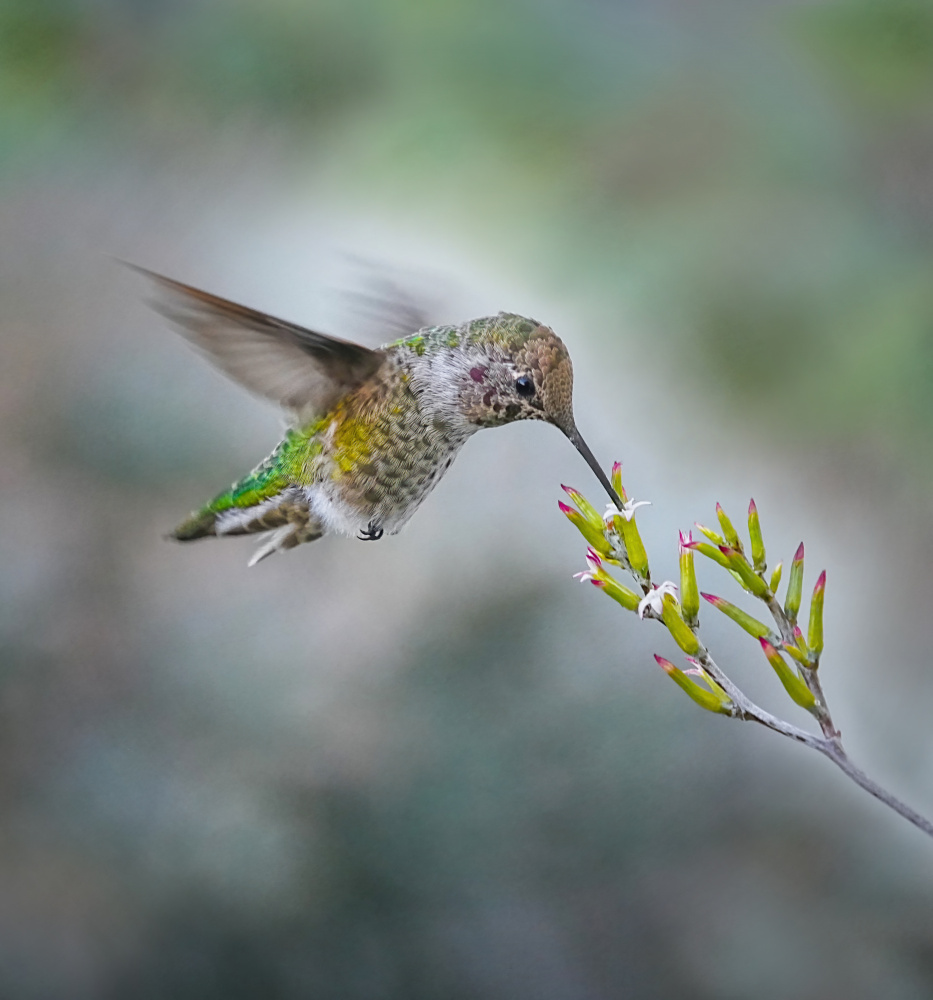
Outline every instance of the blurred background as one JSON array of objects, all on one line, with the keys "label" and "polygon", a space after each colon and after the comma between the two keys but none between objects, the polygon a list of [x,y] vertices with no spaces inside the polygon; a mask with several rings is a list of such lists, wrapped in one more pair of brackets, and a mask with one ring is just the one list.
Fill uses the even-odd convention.
[{"label": "blurred background", "polygon": [[[933,814],[933,677],[929,653],[933,499],[933,4],[919,0],[586,0],[264,0],[0,0],[0,995],[6,1000],[58,998],[695,998],[924,998],[933,995],[933,845],[819,758],[766,732],[701,713],[656,669],[651,653],[675,654],[667,636],[573,581],[585,547],[556,509],[563,481],[602,501],[590,471],[552,428],[530,423],[476,436],[403,534],[370,546],[332,537],[247,571],[249,540],[174,546],[162,534],[268,453],[281,435],[280,416],[220,377],[145,306],[146,284],[112,259],[127,259],[276,314],[375,345],[387,337],[359,294],[408,295],[440,322],[514,309],[553,324],[575,357],[578,424],[604,463],[621,458],[628,493],[653,502],[639,514],[657,580],[676,575],[676,530],[758,501],[772,565],[806,539],[809,582],[829,570],[824,688],[854,759],[912,805]],[[755,697],[804,724],[753,645],[707,614],[704,630],[721,663]],[[700,587],[740,601],[733,582],[702,566]]]}]

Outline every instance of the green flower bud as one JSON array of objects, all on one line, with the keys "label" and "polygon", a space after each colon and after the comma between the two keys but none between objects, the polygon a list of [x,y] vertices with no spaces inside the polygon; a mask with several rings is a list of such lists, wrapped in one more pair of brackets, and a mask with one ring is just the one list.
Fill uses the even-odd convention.
[{"label": "green flower bud", "polygon": [[661,617],[663,622],[667,627],[673,639],[683,651],[689,655],[695,655],[700,650],[700,643],[696,636],[686,624],[683,619],[677,601],[669,594],[665,594],[663,598]]},{"label": "green flower bud", "polygon": [[799,651],[805,656],[809,656],[809,650],[801,629],[795,624],[793,631],[795,642]]},{"label": "green flower bud", "polygon": [[628,499],[623,487],[621,477],[621,471],[622,467],[621,462],[616,461],[613,465],[611,475],[611,485],[620,499],[625,503]]},{"label": "green flower bud", "polygon": [[599,553],[591,547],[586,554],[587,569],[573,576],[582,583],[589,582],[602,590],[619,604],[629,610],[635,611],[639,608],[640,598],[634,592],[620,584],[604,570]]},{"label": "green flower bud", "polygon": [[668,660],[655,654],[655,658],[659,665],[687,694],[690,698],[704,709],[719,714],[732,714],[729,710],[712,691],[706,690],[695,683],[681,670]]},{"label": "green flower bud", "polygon": [[595,528],[589,519],[585,518],[579,511],[559,500],[559,508],[587,541],[602,557],[611,558],[613,549],[606,535],[600,518],[600,528]]},{"label": "green flower bud", "polygon": [[775,567],[770,580],[769,589],[774,593],[776,593],[782,577],[783,563],[779,562]]},{"label": "green flower bud", "polygon": [[719,597],[703,592],[702,597],[722,612],[748,633],[756,638],[767,637],[772,638],[772,633],[768,626],[762,623],[735,605]]},{"label": "green flower bud", "polygon": [[731,521],[725,513],[721,505],[717,502],[716,510],[722,531],[727,544],[741,553],[743,551],[741,542],[737,533]]},{"label": "green flower bud", "polygon": [[686,544],[692,541],[692,532],[686,536],[680,531],[679,561],[680,575],[680,594],[683,617],[688,624],[695,627],[698,623],[699,605],[699,595],[695,570],[693,550]]},{"label": "green flower bud", "polygon": [[627,519],[622,516],[618,516],[613,519],[613,526],[620,532],[631,568],[637,577],[644,580],[650,579],[650,574],[647,554],[634,519]]},{"label": "green flower bud", "polygon": [[742,586],[756,597],[764,598],[769,592],[767,586],[763,580],[755,574],[742,553],[736,549],[728,546],[721,546],[720,551],[728,561],[730,569],[736,573]]},{"label": "green flower bud", "polygon": [[766,639],[762,637],[759,641],[765,654],[787,693],[795,703],[811,712],[815,705],[815,697],[807,686],[789,667],[775,647]]},{"label": "green flower bud", "polygon": [[752,563],[756,572],[763,572],[766,568],[766,554],[761,531],[757,507],[753,499],[749,502],[748,515],[748,526],[751,545]]},{"label": "green flower bud", "polygon": [[789,655],[799,664],[804,667],[810,666],[806,653],[801,651],[796,645],[785,642],[781,644],[783,650]]},{"label": "green flower bud", "polygon": [[578,491],[574,488],[563,485],[561,487],[570,497],[579,509],[582,515],[586,520],[595,530],[602,531],[604,527],[603,517],[596,508],[592,506],[586,498]]},{"label": "green flower bud", "polygon": [[722,553],[719,548],[704,542],[689,542],[686,547],[690,548],[706,556],[726,569],[730,569],[731,565],[728,559]]},{"label": "green flower bud", "polygon": [[811,600],[808,636],[808,645],[815,657],[819,656],[823,649],[823,611],[826,576],[825,569],[820,575],[815,586]]},{"label": "green flower bud", "polygon": [[601,589],[610,597],[626,609],[632,611],[637,611],[640,601],[639,596],[607,575],[607,579],[594,579],[593,583]]},{"label": "green flower bud", "polygon": [[784,607],[785,613],[791,622],[796,621],[801,601],[804,566],[804,546],[801,542],[792,561]]},{"label": "green flower bud", "polygon": [[726,540],[722,536],[697,522],[695,522],[695,525],[699,531],[717,546],[726,544]]},{"label": "green flower bud", "polygon": [[710,690],[717,698],[722,706],[731,710],[732,704],[731,700],[725,690],[715,681],[698,660],[693,657],[688,656],[687,659],[693,666],[689,669],[683,672],[688,676],[696,676],[701,678]]}]

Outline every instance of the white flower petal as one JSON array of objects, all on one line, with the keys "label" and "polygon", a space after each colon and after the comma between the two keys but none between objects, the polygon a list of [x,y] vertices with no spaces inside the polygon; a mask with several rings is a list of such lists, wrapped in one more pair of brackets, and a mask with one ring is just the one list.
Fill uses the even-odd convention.
[{"label": "white flower petal", "polygon": [[677,585],[670,581],[665,581],[654,588],[639,602],[638,609],[639,618],[643,620],[645,613],[650,609],[654,614],[661,615],[663,608],[663,599],[665,595],[669,594],[676,597],[678,590]]},{"label": "white flower petal", "polygon": [[634,515],[635,510],[641,506],[651,505],[651,501],[630,501],[624,505],[623,514],[626,518],[626,520],[631,520]]},{"label": "white flower petal", "polygon": [[627,521],[631,521],[637,508],[643,506],[650,505],[651,501],[642,501],[628,500],[622,505],[621,509],[614,504],[608,504],[606,511],[603,516],[604,521],[611,522],[614,517],[621,516]]}]

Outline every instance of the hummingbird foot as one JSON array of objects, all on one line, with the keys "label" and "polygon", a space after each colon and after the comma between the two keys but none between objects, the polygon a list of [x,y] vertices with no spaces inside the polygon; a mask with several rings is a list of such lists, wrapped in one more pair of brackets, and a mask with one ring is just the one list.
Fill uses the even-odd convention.
[{"label": "hummingbird foot", "polygon": [[375,541],[381,539],[384,533],[382,528],[378,527],[374,521],[370,521],[366,529],[362,529],[358,535],[358,539],[366,541]]}]

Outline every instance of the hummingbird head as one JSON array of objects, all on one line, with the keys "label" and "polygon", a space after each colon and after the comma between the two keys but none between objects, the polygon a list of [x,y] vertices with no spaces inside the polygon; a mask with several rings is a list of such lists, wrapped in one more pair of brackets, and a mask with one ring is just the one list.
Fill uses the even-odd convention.
[{"label": "hummingbird head", "polygon": [[459,396],[460,409],[469,422],[479,427],[492,427],[524,419],[544,420],[558,427],[579,451],[609,494],[614,503],[621,503],[607,477],[577,429],[574,418],[572,397],[573,381],[572,364],[566,346],[550,328],[532,319],[508,313],[470,322],[463,344],[468,349],[472,364],[462,381]]}]

